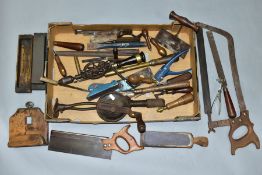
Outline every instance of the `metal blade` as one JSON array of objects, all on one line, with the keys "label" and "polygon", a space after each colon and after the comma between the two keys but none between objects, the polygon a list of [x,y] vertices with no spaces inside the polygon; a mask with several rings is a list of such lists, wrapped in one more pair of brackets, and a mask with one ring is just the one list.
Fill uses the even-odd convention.
[{"label": "metal blade", "polygon": [[191,148],[193,145],[193,137],[191,133],[181,132],[164,132],[152,131],[148,131],[142,134],[141,135],[141,140],[140,145],[146,147],[154,147],[173,148]]},{"label": "metal blade", "polygon": [[53,131],[55,130],[51,131],[50,142],[48,148],[48,150],[60,152],[68,153],[87,156],[96,157],[106,159],[111,159],[111,157],[112,151],[108,151],[104,150],[101,137],[94,136],[82,134],[68,132],[58,131]]},{"label": "metal blade", "polygon": [[216,68],[217,72],[219,78],[222,83],[222,86],[225,87],[227,86],[227,84],[223,69],[220,59],[220,58],[217,47],[215,41],[213,34],[211,31],[206,31],[209,42],[212,53]]}]

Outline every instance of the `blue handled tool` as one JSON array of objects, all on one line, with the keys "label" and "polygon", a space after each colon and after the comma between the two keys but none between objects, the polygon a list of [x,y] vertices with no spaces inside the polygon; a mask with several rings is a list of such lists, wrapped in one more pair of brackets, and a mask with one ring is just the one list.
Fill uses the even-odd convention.
[{"label": "blue handled tool", "polygon": [[171,72],[170,67],[178,58],[179,60],[179,57],[187,53],[188,51],[188,49],[184,49],[186,50],[183,50],[179,52],[178,52],[171,58],[170,59],[165,65],[163,65],[155,75],[154,77],[157,82],[159,82],[163,80],[164,78],[165,77],[169,75],[177,75],[182,74],[186,72],[191,71],[191,67],[190,69],[187,69],[183,71],[177,71],[179,72],[172,71]]}]

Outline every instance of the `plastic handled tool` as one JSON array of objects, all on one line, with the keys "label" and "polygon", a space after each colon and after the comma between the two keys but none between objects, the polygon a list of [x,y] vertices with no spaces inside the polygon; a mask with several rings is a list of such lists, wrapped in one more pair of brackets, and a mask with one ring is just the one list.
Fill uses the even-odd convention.
[{"label": "plastic handled tool", "polygon": [[164,78],[165,77],[169,75],[175,75],[182,74],[191,70],[192,69],[188,69],[183,71],[175,72],[170,70],[171,65],[176,61],[179,57],[188,52],[188,50],[183,50],[175,54],[174,55],[166,64],[161,67],[155,75],[154,77],[157,82],[159,82],[163,80]]},{"label": "plastic handled tool", "polygon": [[87,45],[87,49],[90,50],[101,49],[118,48],[130,48],[145,47],[147,46],[146,42],[124,42],[118,43],[110,42],[106,42],[104,43],[98,43],[100,44],[94,43],[90,43]]},{"label": "plastic handled tool", "polygon": [[84,50],[84,44],[80,43],[65,42],[58,41],[54,41],[53,44],[54,45],[60,47],[71,49],[71,50],[82,51]]},{"label": "plastic handled tool", "polygon": [[[132,135],[127,132],[130,127],[130,125],[127,125],[117,132],[113,134],[112,138],[97,136],[78,133],[51,130],[50,142],[48,146],[48,150],[53,151],[67,153],[80,155],[93,157],[107,159],[111,159],[112,154],[112,150],[118,151],[123,154],[127,154],[136,151],[141,150],[145,147],[138,145],[135,139]],[[128,146],[128,149],[126,150],[120,147],[117,143],[118,138],[124,139]]]}]

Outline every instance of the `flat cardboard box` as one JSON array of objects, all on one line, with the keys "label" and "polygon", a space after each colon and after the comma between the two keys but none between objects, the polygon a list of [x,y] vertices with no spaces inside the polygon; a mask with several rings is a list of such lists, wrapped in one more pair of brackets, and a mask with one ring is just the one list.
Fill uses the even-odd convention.
[{"label": "flat cardboard box", "polygon": [[[178,31],[180,26],[175,24],[162,24],[164,25],[152,24],[147,25],[141,24],[128,25],[114,24],[82,25],[74,25],[71,23],[54,23],[49,24],[48,39],[48,48],[49,46],[47,76],[51,79],[58,80],[63,77],[59,73],[53,54],[53,49],[56,51],[65,51],[69,49],[53,46],[53,41],[80,42],[86,45],[89,41],[89,36],[79,34],[75,35],[75,30],[101,30],[124,29],[132,29],[134,34],[139,34],[143,28],[148,29],[150,37],[155,37],[160,29],[165,29],[171,31],[174,35]],[[186,105],[180,106],[160,113],[156,112],[156,108],[132,108],[133,111],[137,111],[142,113],[143,119],[146,122],[184,121],[200,120],[200,113],[198,92],[197,69],[195,47],[195,36],[193,31],[189,28],[183,27],[178,37],[191,45],[190,51],[189,51],[184,59],[180,58],[180,60],[171,66],[171,70],[176,71],[184,70],[192,67],[192,80],[190,81],[193,88],[194,101]],[[62,122],[85,123],[95,124],[102,123],[107,123],[100,118],[95,110],[91,111],[79,111],[69,110],[59,114],[59,118],[54,118],[52,109],[56,98],[58,98],[60,103],[67,104],[86,101],[87,93],[59,86],[55,86],[48,84],[46,94],[46,111],[45,113],[47,121],[52,122]],[[111,76],[93,80],[88,80],[73,84],[72,85],[87,89],[90,84],[95,83],[108,83],[114,80],[119,80],[119,76]],[[67,71],[67,75],[77,75],[73,57],[60,57]],[[152,51],[149,51],[147,47],[139,48],[139,50],[147,54],[149,60],[150,59],[161,58],[152,44]],[[169,95],[169,94],[160,96],[168,103],[182,96],[182,94]],[[127,123],[134,122],[136,120],[127,116],[117,123]],[[135,100],[150,98],[154,98],[153,93],[140,96]],[[150,67],[153,73],[156,73],[162,65]],[[134,70],[122,74],[127,76],[139,70]],[[79,57],[82,70],[85,64],[80,61],[87,58]],[[167,76],[164,81],[173,76]],[[142,88],[150,85],[141,85]],[[169,50],[167,54],[171,54]],[[92,101],[98,101],[96,99]]]}]

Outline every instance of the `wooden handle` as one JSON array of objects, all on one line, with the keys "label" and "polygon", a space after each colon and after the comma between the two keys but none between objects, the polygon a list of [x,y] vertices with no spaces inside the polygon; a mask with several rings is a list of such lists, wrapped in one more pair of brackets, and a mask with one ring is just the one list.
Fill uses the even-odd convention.
[{"label": "wooden handle", "polygon": [[54,45],[60,47],[66,48],[78,51],[83,51],[84,49],[84,44],[80,43],[65,42],[58,41],[54,41],[53,44]]},{"label": "wooden handle", "polygon": [[179,106],[187,104],[193,101],[194,100],[194,96],[190,93],[186,94],[182,96],[174,101],[167,104],[166,103],[166,108],[169,109]]},{"label": "wooden handle", "polygon": [[178,21],[180,23],[185,26],[190,28],[197,32],[199,28],[198,26],[185,17],[177,15],[174,11],[171,11],[170,16],[169,14],[169,19]]},{"label": "wooden handle", "polygon": [[194,90],[193,89],[192,87],[184,87],[186,88],[176,89],[171,91],[172,94],[179,93],[190,93]]},{"label": "wooden handle", "polygon": [[151,51],[152,49],[150,42],[149,33],[148,35],[148,30],[144,29],[142,29],[142,35],[145,39],[148,49]]},{"label": "wooden handle", "polygon": [[150,41],[156,48],[159,54],[160,55],[164,57],[165,56],[167,56],[167,52],[166,52],[165,48],[161,47],[154,38],[151,38]]},{"label": "wooden handle", "polygon": [[46,82],[44,83],[49,83],[53,85],[58,85],[58,82],[54,80],[46,78],[47,77],[42,77],[41,76],[40,81]]},{"label": "wooden handle", "polygon": [[142,83],[150,84],[155,82],[153,79],[149,78],[142,77],[136,74],[135,74],[128,76],[127,80],[129,80],[127,81],[134,85],[138,85]]},{"label": "wooden handle", "polygon": [[196,144],[203,147],[207,147],[208,145],[208,138],[206,137],[194,137],[193,140],[193,144]]},{"label": "wooden handle", "polygon": [[62,62],[61,61],[60,57],[56,55],[54,55],[55,60],[57,64],[58,68],[59,71],[62,76],[65,77],[67,76],[67,73],[65,68]]},{"label": "wooden handle", "polygon": [[[128,129],[130,128],[130,125],[127,125],[118,132],[113,134],[113,137],[108,139],[102,139],[102,142],[104,146],[104,150],[115,150],[123,154],[127,154],[134,151],[142,150],[144,147],[138,145],[134,137],[128,133]],[[117,139],[120,138],[121,138],[125,140],[129,147],[128,150],[125,150],[120,147],[117,143]]]},{"label": "wooden handle", "polygon": [[223,88],[224,95],[227,111],[228,115],[230,118],[234,118],[236,117],[236,113],[233,102],[232,101],[230,94],[227,88]]},{"label": "wooden handle", "polygon": [[192,78],[192,74],[189,72],[182,74],[175,77],[167,80],[167,83],[174,83],[190,80]]}]

